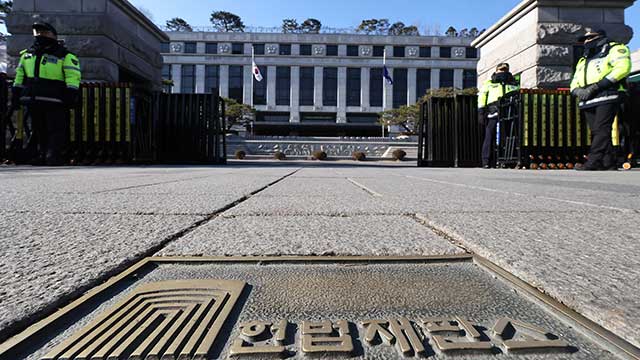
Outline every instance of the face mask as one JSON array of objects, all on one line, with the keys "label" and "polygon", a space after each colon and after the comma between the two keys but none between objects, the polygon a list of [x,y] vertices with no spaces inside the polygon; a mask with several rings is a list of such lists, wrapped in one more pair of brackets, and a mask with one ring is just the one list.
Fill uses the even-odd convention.
[{"label": "face mask", "polygon": [[594,55],[599,51],[600,47],[607,43],[606,39],[596,39],[584,44],[585,51],[585,55],[586,57],[590,57]]},{"label": "face mask", "polygon": [[58,40],[43,36],[36,36],[35,39],[35,46],[39,48],[46,48],[53,45],[57,43],[57,41]]}]

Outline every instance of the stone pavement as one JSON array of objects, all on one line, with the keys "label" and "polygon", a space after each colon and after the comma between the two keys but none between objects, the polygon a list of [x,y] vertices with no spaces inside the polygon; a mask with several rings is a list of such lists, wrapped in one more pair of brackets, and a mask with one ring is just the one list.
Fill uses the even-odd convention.
[{"label": "stone pavement", "polygon": [[389,163],[311,162],[237,162],[225,167],[152,167],[52,168],[9,167],[0,170],[0,341],[148,255],[434,255],[472,252],[486,258],[639,347],[640,342],[640,171],[595,173],[461,169],[421,169]]}]

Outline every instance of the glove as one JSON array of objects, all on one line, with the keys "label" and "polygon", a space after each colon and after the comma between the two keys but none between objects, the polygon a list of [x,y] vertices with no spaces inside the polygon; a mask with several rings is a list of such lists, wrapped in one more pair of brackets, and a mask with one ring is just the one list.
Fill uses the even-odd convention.
[{"label": "glove", "polygon": [[78,104],[79,92],[77,89],[68,88],[65,90],[64,97],[64,105],[68,108],[73,108]]},{"label": "glove", "polygon": [[598,85],[599,84],[593,84],[582,88],[578,88],[573,91],[572,94],[577,97],[580,101],[587,101],[591,99],[600,89]]},{"label": "glove", "polygon": [[22,95],[22,91],[23,89],[19,87],[13,87],[12,89],[11,106],[8,112],[12,112],[20,108],[21,102],[20,104],[20,99]]},{"label": "glove", "polygon": [[481,108],[479,109],[478,110],[478,122],[481,126],[485,126],[486,124],[486,108]]}]

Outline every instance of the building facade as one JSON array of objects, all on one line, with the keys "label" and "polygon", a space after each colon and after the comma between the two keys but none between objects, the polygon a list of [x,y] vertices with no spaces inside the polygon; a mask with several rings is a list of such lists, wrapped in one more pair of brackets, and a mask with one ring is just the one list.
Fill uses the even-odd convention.
[{"label": "building facade", "polygon": [[[201,93],[218,92],[223,97],[254,106],[257,111],[255,130],[259,134],[282,135],[379,135],[378,114],[384,110],[413,104],[429,89],[448,87],[463,88],[476,87],[478,52],[470,45],[472,38],[462,38],[421,36],[392,36],[337,34],[216,33],[212,32],[167,32],[171,41],[163,45],[164,68],[163,78],[173,80],[173,93]],[[394,82],[391,86],[383,80],[383,57],[386,51],[387,66]],[[252,75],[252,50],[263,78],[259,83]]]}]

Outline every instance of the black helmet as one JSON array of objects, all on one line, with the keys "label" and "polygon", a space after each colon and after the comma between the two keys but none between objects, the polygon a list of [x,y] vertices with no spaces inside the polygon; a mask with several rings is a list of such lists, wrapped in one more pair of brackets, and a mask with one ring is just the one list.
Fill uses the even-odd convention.
[{"label": "black helmet", "polygon": [[53,34],[57,36],[58,34],[56,30],[51,24],[44,22],[37,22],[33,24],[32,27],[35,30],[44,31],[48,31],[53,33]]},{"label": "black helmet", "polygon": [[603,38],[608,36],[605,30],[599,29],[601,30],[592,31],[594,30],[589,31],[584,35],[578,38],[579,43],[580,42],[584,42],[589,39],[599,38]]}]

